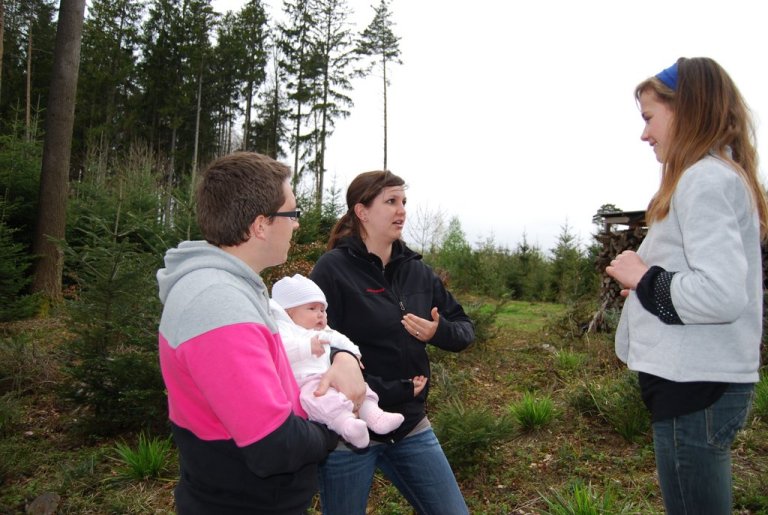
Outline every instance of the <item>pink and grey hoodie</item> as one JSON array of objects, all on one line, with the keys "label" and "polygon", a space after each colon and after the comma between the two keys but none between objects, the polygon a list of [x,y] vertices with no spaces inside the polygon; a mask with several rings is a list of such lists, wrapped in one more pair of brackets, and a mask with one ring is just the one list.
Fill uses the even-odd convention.
[{"label": "pink and grey hoodie", "polygon": [[165,254],[165,267],[157,272],[160,298],[164,305],[159,331],[159,353],[162,372],[168,394],[169,416],[180,455],[181,477],[175,493],[178,513],[300,513],[306,508],[317,488],[316,466],[336,444],[336,437],[324,427],[308,421],[299,401],[299,391],[269,307],[267,290],[260,276],[238,259],[207,242],[184,242]]}]

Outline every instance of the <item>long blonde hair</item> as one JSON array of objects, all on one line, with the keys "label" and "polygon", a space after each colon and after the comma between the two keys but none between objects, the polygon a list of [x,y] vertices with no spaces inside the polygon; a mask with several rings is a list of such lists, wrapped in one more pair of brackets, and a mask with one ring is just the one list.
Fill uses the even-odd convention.
[{"label": "long blonde hair", "polygon": [[765,240],[768,235],[768,203],[765,192],[758,178],[754,128],[750,112],[740,93],[731,78],[719,64],[710,58],[680,58],[677,62],[678,81],[674,91],[654,76],[637,85],[634,96],[638,102],[641,94],[651,90],[659,101],[669,106],[673,114],[669,135],[670,143],[666,149],[665,161],[662,165],[662,175],[659,189],[651,200],[646,213],[646,221],[650,224],[667,216],[674,191],[684,171],[711,152],[730,164],[744,180],[750,191],[759,216],[761,237]]}]

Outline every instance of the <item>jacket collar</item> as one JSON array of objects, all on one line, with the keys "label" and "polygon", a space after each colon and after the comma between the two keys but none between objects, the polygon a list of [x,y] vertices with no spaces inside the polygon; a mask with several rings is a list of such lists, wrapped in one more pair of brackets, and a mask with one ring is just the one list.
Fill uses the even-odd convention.
[{"label": "jacket collar", "polygon": [[[340,240],[336,248],[343,248],[354,255],[371,262],[376,263],[380,268],[381,264],[381,260],[377,255],[370,253],[361,238],[357,236],[347,236]],[[422,256],[409,248],[402,240],[397,240],[393,243],[392,250],[392,254],[390,258],[390,265],[402,261],[413,259],[421,259]]]}]

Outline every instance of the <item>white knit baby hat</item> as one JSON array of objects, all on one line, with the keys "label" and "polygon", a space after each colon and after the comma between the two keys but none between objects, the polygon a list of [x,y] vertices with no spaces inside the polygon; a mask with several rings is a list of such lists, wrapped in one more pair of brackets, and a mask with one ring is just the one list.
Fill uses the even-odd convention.
[{"label": "white knit baby hat", "polygon": [[299,274],[289,277],[285,277],[276,282],[273,286],[272,291],[272,299],[285,309],[313,302],[321,302],[327,309],[327,302],[324,294],[317,284],[313,281]]}]

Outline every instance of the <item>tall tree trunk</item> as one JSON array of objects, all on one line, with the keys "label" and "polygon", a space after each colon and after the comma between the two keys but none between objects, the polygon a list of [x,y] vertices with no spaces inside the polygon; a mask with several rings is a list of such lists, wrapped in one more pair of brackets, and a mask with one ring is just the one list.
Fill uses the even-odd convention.
[{"label": "tall tree trunk", "polygon": [[56,242],[65,238],[68,182],[74,114],[81,45],[81,38],[85,6],[85,0],[61,0],[60,5],[48,106],[46,116],[46,127],[41,171],[38,215],[33,241],[33,254],[37,257],[32,287],[34,291],[43,293],[49,300],[61,300],[62,294],[63,253]]},{"label": "tall tree trunk", "polygon": [[4,0],[0,0],[0,93],[2,90],[2,70],[3,66],[4,44],[3,45],[4,38],[4,19],[5,15]]},{"label": "tall tree trunk", "polygon": [[178,122],[174,119],[172,122],[171,143],[170,150],[170,159],[166,178],[167,182],[168,192],[166,208],[166,223],[168,227],[175,226],[175,217],[174,208],[175,204],[173,196],[174,189],[177,183],[176,176],[175,164],[177,129]]},{"label": "tall tree trunk", "polygon": [[277,161],[278,157],[280,144],[280,106],[279,90],[277,84],[272,99],[272,121],[271,132],[272,136],[271,138],[272,146],[269,150],[268,155]]},{"label": "tall tree trunk", "polygon": [[[190,191],[193,192],[195,188],[196,177],[198,168],[199,139],[200,131],[201,104],[203,73],[203,63],[201,62],[199,73],[198,82],[196,113],[194,143],[190,187]],[[192,199],[193,195],[191,192],[190,196],[190,200]]]},{"label": "tall tree trunk", "polygon": [[317,208],[321,208],[322,204],[324,184],[324,174],[325,172],[324,163],[326,148],[328,117],[328,99],[330,86],[329,81],[329,76],[328,63],[326,59],[324,71],[323,100],[323,108],[321,113],[320,142],[320,146],[316,160],[316,196],[315,200]]},{"label": "tall tree trunk", "polygon": [[387,86],[386,63],[386,59],[383,62],[383,102],[384,106],[383,120],[384,124],[383,151],[383,170],[387,170],[387,161],[388,139],[387,112]]},{"label": "tall tree trunk", "polygon": [[[199,140],[200,128],[201,106],[202,87],[203,75],[203,62],[201,61],[199,73],[196,112],[195,130],[193,154],[189,194],[190,205],[194,198],[194,196],[198,166],[198,158]],[[191,239],[191,219],[188,218],[186,231],[188,240]]]},{"label": "tall tree trunk", "polygon": [[246,151],[250,150],[250,143],[249,138],[251,127],[251,117],[253,94],[253,80],[248,80],[246,88],[246,104],[244,126],[244,137],[241,149]]},{"label": "tall tree trunk", "polygon": [[[298,185],[300,176],[299,160],[300,152],[301,122],[302,116],[301,112],[302,102],[301,100],[297,100],[295,120],[295,138],[294,161],[294,166],[292,182],[292,187],[295,191]],[[299,81],[301,81],[300,77]]]},{"label": "tall tree trunk", "polygon": [[32,48],[33,50],[32,41],[32,25],[33,21],[30,15],[28,34],[28,46],[27,57],[26,80],[26,94],[25,117],[25,138],[28,143],[32,138],[31,119],[31,87],[32,57]]}]

